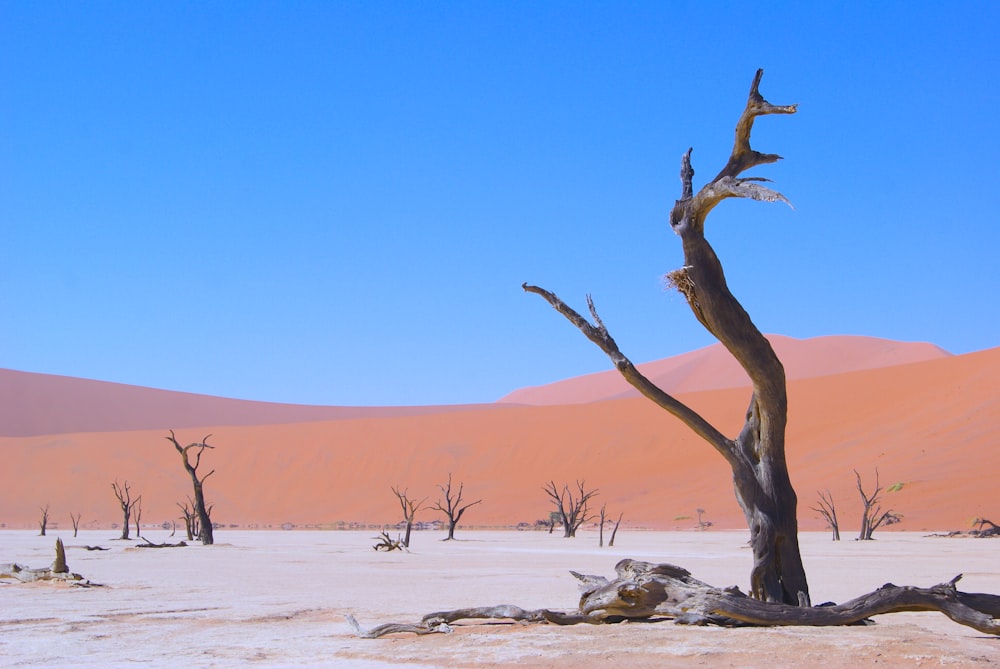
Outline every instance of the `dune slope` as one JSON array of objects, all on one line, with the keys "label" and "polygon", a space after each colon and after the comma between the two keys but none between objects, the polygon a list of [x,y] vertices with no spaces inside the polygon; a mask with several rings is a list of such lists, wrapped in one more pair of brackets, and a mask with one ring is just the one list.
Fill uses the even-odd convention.
[{"label": "dune slope", "polygon": [[[389,486],[398,485],[432,505],[449,473],[464,483],[467,500],[483,499],[465,519],[471,525],[509,525],[547,517],[550,508],[541,487],[548,480],[571,483],[579,478],[598,488],[610,515],[625,514],[626,525],[668,529],[693,527],[696,508],[718,527],[742,528],[745,524],[733,497],[728,469],[720,457],[671,417],[642,398],[624,398],[585,405],[505,406],[420,415],[359,418],[265,426],[207,426],[179,431],[182,443],[213,434],[203,470],[216,469],[205,485],[218,522],[249,526],[396,522],[400,512]],[[885,504],[905,516],[899,530],[963,529],[974,516],[1000,517],[992,474],[1000,464],[1000,348],[890,367],[790,381],[789,469],[800,498],[799,518],[803,529],[822,529],[818,514],[810,510],[817,490],[829,489],[837,502],[845,535],[856,530],[860,511],[853,470],[873,484],[876,467],[885,487],[903,484],[885,496]],[[143,522],[160,523],[178,517],[176,505],[190,491],[178,457],[159,429],[126,432],[78,433],[0,439],[5,466],[0,473],[0,522],[10,527],[30,526],[38,517],[38,506],[49,503],[53,519],[65,529],[71,512],[83,514],[85,523],[103,525],[120,519],[109,483],[127,478],[143,496]],[[750,394],[744,388],[685,393],[681,397],[727,433],[737,432]],[[431,520],[439,515],[425,510],[417,519]]]}]

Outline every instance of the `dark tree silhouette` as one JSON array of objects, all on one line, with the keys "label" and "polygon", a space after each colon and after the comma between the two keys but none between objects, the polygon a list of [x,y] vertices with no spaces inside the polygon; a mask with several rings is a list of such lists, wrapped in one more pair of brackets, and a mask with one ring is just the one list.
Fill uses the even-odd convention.
[{"label": "dark tree silhouette", "polygon": [[71,520],[73,528],[73,535],[75,539],[78,535],[78,531],[80,522],[82,518],[82,514],[79,513],[75,514],[71,513]]},{"label": "dark tree silhouette", "polygon": [[400,491],[399,488],[394,486],[392,490],[400,504],[404,516],[405,528],[405,533],[401,543],[403,547],[409,548],[413,523],[417,512],[421,510],[426,499],[416,501],[408,497],[407,490]]},{"label": "dark tree silhouette", "polygon": [[459,483],[457,492],[453,492],[451,472],[449,473],[447,483],[438,485],[444,496],[444,501],[438,500],[432,509],[442,512],[448,518],[448,533],[445,540],[453,540],[456,527],[466,510],[470,507],[482,503],[481,499],[463,505],[464,483]]},{"label": "dark tree silhouette", "polygon": [[41,507],[40,506],[41,515],[39,520],[40,534],[39,536],[46,536],[46,532],[49,518],[49,505],[47,504]]},{"label": "dark tree silhouette", "polygon": [[858,540],[872,540],[872,536],[875,530],[884,524],[889,525],[899,521],[899,517],[890,510],[882,511],[881,504],[881,496],[883,489],[879,483],[879,474],[876,468],[875,475],[875,489],[870,495],[866,493],[863,487],[860,474],[855,470],[857,488],[862,499],[863,505],[861,524]]},{"label": "dark tree silhouette", "polygon": [[821,514],[831,529],[833,541],[840,541],[839,524],[833,499],[829,490],[818,492],[819,498],[816,507],[810,507],[815,511]]},{"label": "dark tree silhouette", "polygon": [[121,540],[130,540],[130,519],[133,511],[136,504],[140,503],[141,495],[133,499],[131,495],[132,491],[129,483],[126,479],[123,484],[118,484],[117,480],[111,484],[116,497],[117,498],[123,514],[123,520]]},{"label": "dark tree silhouette", "polygon": [[199,478],[197,471],[201,463],[201,458],[204,450],[215,448],[206,442],[211,435],[207,435],[201,442],[195,442],[182,447],[177,440],[173,430],[170,430],[170,436],[165,438],[172,443],[181,456],[184,467],[191,479],[193,487],[193,512],[198,521],[198,531],[197,538],[205,545],[210,545],[214,543],[214,537],[213,528],[210,516],[211,507],[206,506],[203,487],[206,479],[214,473],[214,469]]},{"label": "dark tree silhouette", "polygon": [[731,467],[737,500],[743,510],[751,534],[754,562],[751,574],[751,595],[764,601],[809,605],[808,585],[799,550],[796,513],[797,499],[788,475],[784,451],[787,403],[784,369],[771,346],[730,291],[720,262],[705,236],[705,222],[710,211],[724,199],[736,197],[772,202],[787,201],[781,194],[760,185],[761,178],[738,176],[752,167],[780,160],[778,155],[761,153],[750,148],[751,127],[758,116],[795,113],[796,105],[778,106],[768,103],[758,91],[763,70],[758,70],[751,87],[747,103],[738,121],[731,156],[721,172],[695,194],[690,149],[683,155],[681,169],[682,194],[670,213],[670,226],[681,238],[684,256],[683,267],[668,274],[668,282],[684,295],[696,319],[727,348],[749,375],[753,388],[743,428],[735,438],[727,437],[699,414],[652,383],[623,354],[601,320],[589,295],[587,300],[593,324],[551,292],[524,283],[524,290],[540,295],[607,354],[623,377],[644,395],[681,420],[724,458]]},{"label": "dark tree silhouette", "polygon": [[606,516],[606,505],[602,505],[600,510],[599,529],[599,547],[604,547],[604,529],[606,523],[613,523],[613,527],[608,544],[609,547],[613,547],[615,538],[623,517],[623,511],[615,522]]},{"label": "dark tree silhouette", "polygon": [[600,492],[596,489],[586,490],[584,481],[576,481],[577,489],[575,495],[568,485],[564,485],[560,490],[553,481],[549,481],[543,488],[556,508],[556,512],[564,530],[564,538],[570,538],[575,537],[579,527],[594,517],[589,511],[589,500]]},{"label": "dark tree silhouette", "polygon": [[184,521],[187,540],[190,541],[199,533],[197,515],[194,510],[194,502],[188,497],[186,502],[182,503],[180,502],[176,503],[183,513],[182,518]]}]

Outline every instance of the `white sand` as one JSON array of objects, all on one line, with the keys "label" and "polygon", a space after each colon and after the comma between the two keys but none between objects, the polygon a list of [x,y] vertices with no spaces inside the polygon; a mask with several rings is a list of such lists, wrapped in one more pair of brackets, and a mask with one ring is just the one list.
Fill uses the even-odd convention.
[{"label": "white sand", "polygon": [[[880,616],[876,625],[839,628],[720,629],[683,627],[670,623],[564,627],[500,623],[460,626],[453,635],[404,636],[371,640],[355,639],[343,616],[352,612],[365,627],[387,622],[416,622],[423,615],[436,610],[510,603],[529,608],[575,609],[579,591],[568,570],[611,576],[615,562],[624,557],[679,564],[711,584],[746,586],[751,561],[746,532],[624,532],[612,548],[598,548],[595,533],[568,540],[538,532],[462,532],[456,542],[441,542],[441,533],[415,532],[411,554],[373,552],[373,532],[280,532],[218,531],[216,546],[139,550],[131,543],[111,540],[114,531],[86,531],[76,539],[62,532],[70,569],[106,587],[85,589],[47,583],[0,585],[0,667],[216,666],[455,667],[515,666],[544,667],[798,666],[853,667],[874,665],[907,666],[991,667],[1000,665],[1000,638],[986,637],[932,612]],[[1000,593],[1000,540],[926,538],[920,534],[883,532],[872,542],[830,542],[827,534],[803,534],[801,540],[814,602],[843,601],[886,583],[931,586],[963,572],[962,591]],[[0,531],[0,561],[42,567],[52,563],[56,533],[44,538],[27,531]],[[165,533],[153,530],[146,535],[153,541],[169,540]],[[88,552],[82,546],[99,544],[113,550]]]}]

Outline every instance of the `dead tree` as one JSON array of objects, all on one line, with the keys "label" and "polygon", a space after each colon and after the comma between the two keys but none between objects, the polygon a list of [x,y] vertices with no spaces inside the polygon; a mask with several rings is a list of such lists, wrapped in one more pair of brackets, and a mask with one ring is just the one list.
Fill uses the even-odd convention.
[{"label": "dead tree", "polygon": [[185,503],[177,502],[176,504],[182,511],[182,518],[184,521],[187,540],[191,542],[198,533],[197,526],[197,517],[193,510],[194,505],[189,497]]},{"label": "dead tree", "polygon": [[133,508],[133,517],[135,525],[135,534],[137,538],[141,538],[141,523],[140,525],[142,511],[141,496],[136,499]]},{"label": "dead tree", "polygon": [[75,514],[71,513],[71,519],[73,530],[73,537],[76,538],[78,534],[79,525],[83,515],[79,513]]},{"label": "dead tree", "polygon": [[451,472],[449,474],[447,483],[438,485],[444,496],[444,503],[439,499],[432,509],[442,512],[448,518],[448,533],[445,541],[454,539],[454,533],[457,525],[463,515],[468,508],[482,502],[482,500],[478,500],[463,505],[463,490],[464,484],[460,482],[457,493],[453,493]]},{"label": "dead tree", "polygon": [[737,438],[727,438],[699,414],[649,382],[619,350],[588,298],[593,325],[547,290],[525,284],[525,290],[541,295],[606,353],[629,382],[711,444],[731,466],[737,498],[749,525],[754,558],[749,597],[734,587],[717,588],[697,580],[681,567],[627,560],[617,563],[615,579],[573,573],[581,582],[582,595],[576,611],[528,610],[512,605],[486,606],[431,613],[415,624],[390,623],[366,630],[351,616],[346,616],[358,637],[371,638],[402,632],[421,634],[451,631],[450,623],[460,620],[501,619],[560,624],[603,623],[670,618],[679,623],[765,626],[788,625],[830,626],[855,624],[875,615],[901,611],[939,611],[957,622],[987,634],[1000,636],[1000,595],[960,593],[955,586],[962,575],[930,588],[889,585],[839,605],[811,606],[798,545],[796,517],[797,500],[788,477],[784,449],[787,403],[783,368],[771,347],[727,288],[721,265],[702,233],[706,216],[717,203],[730,196],[769,201],[784,200],[783,196],[759,185],[759,179],[737,177],[752,166],[776,161],[780,157],[751,150],[749,140],[753,121],[759,115],[795,113],[795,106],[777,107],[766,102],[757,92],[762,72],[758,70],[750,91],[749,101],[737,125],[735,146],[724,170],[694,195],[689,150],[682,160],[682,196],[672,209],[670,223],[684,243],[685,267],[671,274],[673,283],[683,292],[696,318],[725,345],[750,376],[753,389],[744,425]]},{"label": "dead tree", "polygon": [[130,519],[136,504],[140,504],[141,495],[132,500],[131,494],[131,487],[127,479],[120,486],[117,480],[111,484],[116,497],[117,498],[123,514],[123,520],[121,540],[130,540]]},{"label": "dead tree", "polygon": [[49,515],[49,504],[40,507],[41,515],[39,520],[40,534],[39,536],[46,536],[46,532],[48,523]]},{"label": "dead tree", "polygon": [[[176,439],[174,432],[170,429],[170,436],[165,438],[172,443],[181,456],[184,467],[191,479],[193,487],[193,512],[198,521],[198,529],[197,538],[205,545],[210,545],[214,543],[213,527],[210,515],[210,508],[205,505],[203,486],[205,480],[214,473],[214,469],[199,478],[197,471],[200,464],[202,455],[206,449],[215,448],[207,443],[208,435],[200,442],[195,442],[182,447]],[[191,455],[193,451],[193,462]]]},{"label": "dead tree", "polygon": [[404,516],[405,532],[402,542],[402,546],[406,548],[410,546],[411,533],[416,513],[421,510],[426,499],[418,501],[409,498],[406,490],[400,491],[395,485],[392,490],[399,502]]},{"label": "dead tree", "polygon": [[623,511],[619,516],[617,521],[613,521],[609,518],[606,517],[606,505],[602,505],[600,512],[600,517],[599,526],[600,530],[599,535],[599,547],[604,547],[604,529],[606,523],[613,523],[613,527],[608,545],[609,547],[613,547],[615,538],[623,517]]},{"label": "dead tree", "polygon": [[863,487],[860,475],[855,469],[857,488],[862,499],[863,505],[862,517],[858,540],[872,540],[872,535],[877,528],[884,524],[889,525],[899,521],[899,517],[890,510],[881,511],[881,494],[884,490],[879,484],[879,474],[876,468],[875,477],[875,488],[871,495],[867,494]]},{"label": "dead tree", "polygon": [[821,514],[828,525],[831,528],[833,541],[840,541],[839,524],[832,495],[829,490],[818,492],[819,498],[816,507],[811,507],[811,509]]},{"label": "dead tree", "polygon": [[753,388],[743,428],[735,438],[727,437],[698,413],[652,383],[623,354],[601,320],[589,295],[587,300],[593,324],[544,288],[523,284],[524,290],[540,295],[607,354],[623,377],[645,396],[680,420],[707,442],[730,464],[737,499],[750,529],[754,560],[751,576],[751,595],[764,601],[806,605],[809,601],[808,584],[798,545],[796,512],[797,500],[786,469],[785,448],[787,401],[784,369],[771,346],[730,291],[720,262],[705,236],[705,222],[710,211],[724,199],[736,197],[772,202],[788,200],[782,195],[761,185],[762,178],[738,176],[750,168],[778,161],[781,156],[757,152],[750,147],[751,130],[757,116],[796,113],[796,105],[778,106],[768,103],[758,91],[763,70],[756,71],[747,103],[737,123],[732,154],[718,175],[698,191],[694,192],[690,148],[683,156],[681,166],[682,193],[670,212],[670,227],[681,237],[684,256],[683,267],[668,274],[668,282],[683,294],[696,319],[725,346],[748,374]]},{"label": "dead tree", "polygon": [[697,508],[696,511],[698,518],[697,522],[699,530],[703,531],[706,530],[714,524],[710,521],[703,520],[703,515],[707,512],[702,508]]},{"label": "dead tree", "polygon": [[589,500],[600,492],[596,489],[586,490],[584,481],[577,481],[577,490],[576,494],[566,485],[560,490],[552,480],[543,487],[556,509],[558,517],[562,524],[564,532],[564,538],[574,538],[580,526],[594,517],[589,511]]}]

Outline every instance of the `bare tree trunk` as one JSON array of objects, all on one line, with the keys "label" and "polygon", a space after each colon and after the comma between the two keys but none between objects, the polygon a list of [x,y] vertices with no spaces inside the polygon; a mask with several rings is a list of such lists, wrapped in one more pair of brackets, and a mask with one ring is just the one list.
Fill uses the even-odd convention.
[{"label": "bare tree trunk", "polygon": [[577,481],[577,495],[565,484],[560,492],[554,481],[550,481],[543,488],[556,508],[564,529],[564,538],[574,538],[578,529],[587,521],[593,518],[589,513],[589,500],[600,492],[596,489],[586,490],[584,481]]},{"label": "bare tree trunk", "polygon": [[141,515],[142,509],[141,500],[141,496],[135,500],[133,507],[133,516],[135,524],[135,533],[137,538],[141,538]]},{"label": "bare tree trunk", "polygon": [[432,509],[442,512],[446,517],[448,521],[448,533],[445,540],[454,540],[454,533],[458,523],[468,508],[482,502],[481,500],[462,505],[463,498],[464,484],[460,483],[457,493],[453,492],[451,472],[449,473],[447,484],[438,484],[444,496],[444,504],[440,499]]},{"label": "bare tree trunk", "polygon": [[[207,435],[201,442],[197,442],[181,447],[171,429],[170,436],[165,438],[172,443],[177,451],[181,454],[183,465],[191,479],[193,487],[193,512],[197,518],[198,524],[198,538],[204,546],[214,544],[213,526],[210,516],[210,508],[205,505],[203,486],[205,480],[214,473],[214,469],[200,479],[197,472],[203,452],[214,447],[207,444],[207,439],[212,435]],[[194,462],[192,463],[188,453],[194,448]]]},{"label": "bare tree trunk", "polygon": [[602,505],[600,510],[599,529],[599,547],[604,547],[604,527],[606,519],[606,505]]},{"label": "bare tree trunk", "polygon": [[764,601],[809,605],[808,585],[797,541],[796,496],[788,475],[784,451],[787,405],[784,369],[772,348],[728,288],[720,261],[703,234],[707,215],[722,200],[732,197],[788,202],[781,194],[761,186],[756,178],[739,178],[739,174],[755,166],[778,161],[781,156],[760,153],[749,148],[753,121],[760,115],[794,113],[797,106],[774,106],[763,99],[758,90],[763,70],[757,70],[745,108],[737,124],[733,150],[727,164],[718,175],[695,195],[689,149],[683,157],[681,169],[682,195],[671,211],[669,224],[682,241],[684,266],[670,273],[667,280],[684,295],[696,319],[724,345],[749,375],[753,388],[743,428],[735,439],[727,438],[700,415],[647,380],[620,350],[604,325],[588,295],[592,324],[549,291],[525,284],[524,290],[541,295],[608,355],[624,378],[651,400],[674,415],[715,448],[731,466],[736,497],[750,529],[754,563],[751,573],[751,595]]},{"label": "bare tree trunk", "polygon": [[872,535],[877,528],[884,524],[888,525],[899,521],[902,518],[891,510],[882,511],[880,500],[883,489],[879,483],[879,474],[876,468],[875,490],[869,496],[863,489],[860,474],[855,470],[857,487],[863,502],[863,510],[861,528],[858,540],[872,540]]},{"label": "bare tree trunk", "polygon": [[608,545],[609,547],[613,547],[614,545],[616,535],[622,521],[623,516],[623,512],[621,512],[616,522],[612,531]]},{"label": "bare tree trunk", "polygon": [[392,487],[392,491],[396,496],[400,504],[404,516],[405,526],[405,532],[402,544],[405,548],[409,548],[410,544],[411,532],[416,513],[423,507],[425,499],[418,501],[409,498],[406,490],[400,491],[398,487]]},{"label": "bare tree trunk", "polygon": [[75,515],[71,513],[71,520],[73,528],[73,537],[76,538],[78,534],[79,525],[83,514],[75,514]]},{"label": "bare tree trunk", "polygon": [[818,493],[820,498],[817,507],[810,507],[821,514],[831,528],[833,541],[840,541],[839,524],[832,496],[828,489],[827,491]]},{"label": "bare tree trunk", "polygon": [[116,497],[118,499],[123,515],[123,525],[120,540],[130,540],[130,518],[135,505],[139,503],[141,499],[141,495],[133,500],[131,497],[131,488],[129,483],[126,479],[123,484],[119,485],[117,481],[112,483],[112,487]]},{"label": "bare tree trunk", "polygon": [[49,505],[47,504],[42,507],[40,507],[41,515],[39,522],[40,532],[40,536],[46,536],[46,532],[47,528],[49,513]]}]

